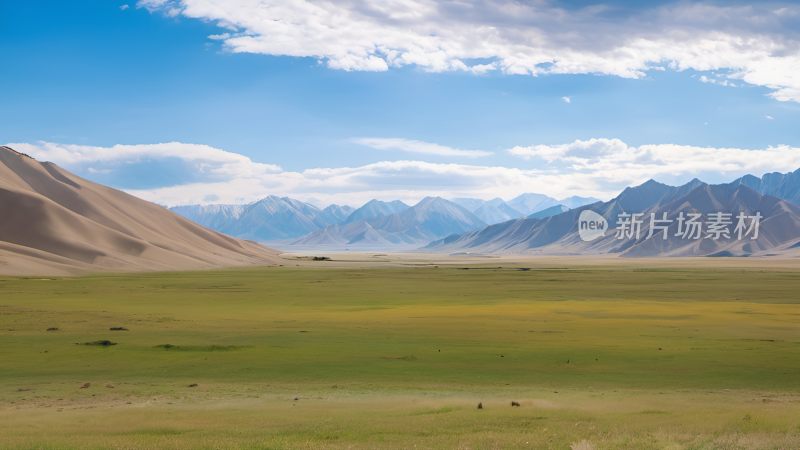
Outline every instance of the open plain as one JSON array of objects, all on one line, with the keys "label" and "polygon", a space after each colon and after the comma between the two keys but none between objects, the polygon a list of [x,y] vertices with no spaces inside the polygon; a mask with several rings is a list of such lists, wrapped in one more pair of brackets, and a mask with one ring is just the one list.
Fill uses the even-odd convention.
[{"label": "open plain", "polygon": [[0,279],[0,442],[3,448],[796,448],[800,447],[800,270],[795,260],[706,259],[640,260],[557,258],[527,259],[333,254],[331,261],[310,262],[304,255],[286,258],[284,266],[195,272]]}]

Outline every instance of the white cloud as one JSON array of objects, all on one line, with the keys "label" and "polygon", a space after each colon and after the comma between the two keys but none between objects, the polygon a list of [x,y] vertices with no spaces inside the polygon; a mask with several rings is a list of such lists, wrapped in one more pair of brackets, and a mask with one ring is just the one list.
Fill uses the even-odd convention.
[{"label": "white cloud", "polygon": [[705,147],[670,144],[655,144],[631,146],[618,139],[590,139],[575,141],[569,144],[520,146],[507,150],[510,154],[529,160],[542,162],[552,169],[567,173],[582,174],[610,182],[627,180],[631,182],[642,178],[673,178],[678,179],[694,176],[712,175],[718,178],[727,179],[749,173],[759,174],[772,171],[786,172],[800,167],[800,147],[778,146],[756,149]]},{"label": "white cloud", "polygon": [[576,179],[570,174],[547,173],[543,171],[494,166],[484,166],[457,164],[446,164],[407,160],[403,161],[386,161],[354,167],[324,168],[307,169],[301,172],[286,172],[259,179],[236,178],[225,182],[191,184],[154,189],[128,191],[135,195],[164,204],[205,203],[206,198],[216,198],[215,202],[241,203],[258,199],[270,193],[289,196],[321,205],[332,203],[359,205],[373,198],[388,200],[398,199],[413,203],[425,196],[494,198],[498,196],[512,197],[525,192],[545,192],[561,197],[574,193],[595,196],[609,196],[614,192],[605,189],[593,180],[585,179]]},{"label": "white cloud", "polygon": [[538,192],[559,198],[576,195],[610,198],[623,188],[654,178],[664,182],[683,183],[696,176],[707,181],[729,181],[746,173],[785,172],[800,167],[800,148],[784,146],[753,149],[699,147],[664,144],[630,146],[618,139],[591,139],[560,145],[538,145],[509,149],[512,154],[528,159],[531,168],[436,163],[410,160],[380,162],[353,167],[311,168],[301,171],[286,171],[275,165],[256,162],[242,155],[204,145],[177,143],[126,145],[99,147],[45,143],[7,145],[42,160],[53,161],[88,178],[111,180],[123,173],[128,165],[139,164],[156,173],[169,157],[186,162],[182,170],[194,173],[190,182],[178,182],[169,178],[153,188],[126,190],[135,195],[165,205],[201,203],[247,203],[271,194],[285,195],[319,204],[338,203],[357,205],[373,198],[414,202],[427,195],[448,197],[509,198],[525,192]]},{"label": "white cloud", "polygon": [[365,137],[353,139],[355,143],[379,150],[390,150],[421,154],[474,158],[492,156],[492,152],[477,150],[465,150],[428,142],[399,138],[373,138]]},{"label": "white cloud", "polygon": [[145,8],[151,11],[155,11],[159,9],[159,8],[163,8],[170,4],[173,0],[138,0],[137,6],[141,8]]},{"label": "white cloud", "polygon": [[125,11],[129,9],[129,5],[127,4],[123,4],[118,8],[122,11]]},{"label": "white cloud", "polygon": [[245,176],[261,176],[280,172],[281,168],[275,165],[258,163],[243,155],[219,149],[206,145],[176,142],[134,145],[117,145],[106,147],[39,142],[35,144],[21,143],[13,143],[7,145],[40,160],[50,161],[66,167],[80,169],[84,167],[96,173],[109,172],[122,165],[141,163],[157,165],[165,160],[174,159],[186,163],[186,170],[195,171],[197,175],[210,179],[226,179]]},{"label": "white cloud", "polygon": [[509,74],[599,74],[641,79],[650,70],[693,70],[716,74],[702,81],[727,85],[738,81],[768,88],[775,100],[800,102],[800,40],[796,25],[800,5],[790,2],[754,2],[750,4],[733,4],[677,1],[666,5],[617,10],[600,6],[566,9],[552,1],[476,0],[454,1],[422,0],[293,0],[138,0],[140,8],[214,22],[228,33],[222,42],[232,52],[318,58],[333,69],[383,71],[395,67],[416,66],[429,71],[467,71],[477,73],[499,71]]},{"label": "white cloud", "polygon": [[698,79],[704,83],[710,84],[714,84],[726,87],[739,87],[736,83],[724,78],[714,77],[710,77],[705,75],[701,75]]},{"label": "white cloud", "polygon": [[564,96],[560,98],[565,103],[570,104],[571,102],[571,97],[567,96]]},{"label": "white cloud", "polygon": [[770,115],[764,115],[765,119],[769,120],[771,120],[769,121],[774,120],[774,117]]},{"label": "white cloud", "polygon": [[622,141],[618,139],[602,139],[577,140],[569,144],[549,145],[516,146],[507,151],[511,154],[525,159],[538,158],[550,163],[561,160],[574,162],[581,161],[587,156],[603,156],[627,151],[629,147]]}]

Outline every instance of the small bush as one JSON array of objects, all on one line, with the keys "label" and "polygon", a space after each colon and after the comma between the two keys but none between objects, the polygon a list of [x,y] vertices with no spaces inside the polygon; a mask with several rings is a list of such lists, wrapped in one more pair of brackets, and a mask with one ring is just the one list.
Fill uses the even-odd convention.
[{"label": "small bush", "polygon": [[109,340],[95,340],[97,341],[93,341],[81,343],[76,343],[76,345],[97,346],[101,346],[106,347],[116,345],[118,344]]}]

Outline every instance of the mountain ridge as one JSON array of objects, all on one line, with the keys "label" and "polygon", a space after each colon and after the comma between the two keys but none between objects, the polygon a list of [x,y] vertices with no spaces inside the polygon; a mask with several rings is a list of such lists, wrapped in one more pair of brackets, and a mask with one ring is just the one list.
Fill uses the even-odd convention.
[{"label": "mountain ridge", "polygon": [[[545,218],[520,219],[490,226],[485,229],[448,237],[428,244],[425,248],[430,251],[500,253],[587,254],[619,254],[623,256],[710,256],[715,255],[746,256],[790,248],[800,242],[800,207],[776,197],[762,195],[741,183],[710,185],[695,179],[681,186],[670,186],[650,180],[638,186],[626,188],[614,199],[577,208]],[[604,217],[612,230],[617,226],[616,218],[622,213],[640,213],[647,217],[651,214],[682,211],[712,213],[715,208],[723,211],[727,209],[750,213],[761,209],[766,216],[761,224],[765,229],[755,242],[707,241],[683,242],[671,236],[667,239],[653,240],[640,238],[623,240],[615,240],[613,235],[606,234],[603,238],[588,242],[581,240],[577,230],[578,218],[582,211],[590,210]],[[643,233],[649,232],[649,226],[643,226]],[[667,229],[674,234],[675,229]]]},{"label": "mountain ridge", "polygon": [[418,246],[445,235],[487,225],[465,208],[451,201],[438,197],[425,197],[416,204],[399,212],[337,225],[332,225],[294,241],[291,245],[304,246],[357,246],[361,247],[400,246]]},{"label": "mountain ridge", "polygon": [[[357,227],[344,227],[346,225],[364,220],[371,220],[404,212],[412,207],[398,200],[386,201],[372,199],[356,209],[348,206],[330,205],[322,209],[308,203],[287,197],[269,196],[246,205],[191,205],[175,206],[170,209],[200,224],[231,235],[247,239],[290,245],[327,227],[340,224],[335,233],[351,235]],[[485,200],[473,198],[459,198],[447,201],[462,207],[486,224],[492,224],[526,216],[512,207],[507,202],[500,198]],[[585,197],[571,197],[564,200],[574,205],[596,200]],[[398,240],[404,243],[409,243],[409,236],[405,237],[394,236],[391,240]],[[551,198],[538,194],[526,194],[524,198]],[[458,225],[454,224],[452,230],[459,230]],[[542,205],[553,203],[547,199]],[[369,236],[373,233],[363,229]],[[329,230],[324,234],[329,234],[335,230]],[[426,233],[415,233],[419,237]]]},{"label": "mountain ridge", "polygon": [[0,149],[0,209],[5,217],[0,223],[0,273],[11,274],[38,273],[71,273],[91,271],[131,271],[176,270],[258,264],[273,264],[280,260],[277,252],[254,243],[233,238],[198,225],[164,208],[117,190],[85,180],[49,162],[41,162],[3,145]]}]

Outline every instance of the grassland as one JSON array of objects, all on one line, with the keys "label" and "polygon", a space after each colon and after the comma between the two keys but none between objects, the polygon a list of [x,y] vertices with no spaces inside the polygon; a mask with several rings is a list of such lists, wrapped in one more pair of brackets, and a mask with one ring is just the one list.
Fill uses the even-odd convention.
[{"label": "grassland", "polygon": [[[800,268],[736,265],[724,267],[706,259],[690,263],[660,266],[638,263],[597,265],[539,264],[526,271],[516,265],[445,267],[381,267],[329,265],[183,273],[91,276],[74,278],[1,278],[0,292],[0,448],[732,448],[800,448]],[[106,340],[117,345],[81,345]]]}]

